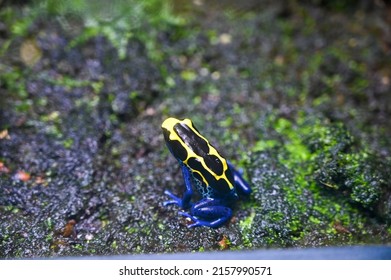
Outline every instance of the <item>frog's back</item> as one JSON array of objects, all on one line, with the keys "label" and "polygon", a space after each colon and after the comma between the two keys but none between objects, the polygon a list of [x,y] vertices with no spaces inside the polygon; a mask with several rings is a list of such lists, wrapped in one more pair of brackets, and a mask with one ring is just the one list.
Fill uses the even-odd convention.
[{"label": "frog's back", "polygon": [[[210,144],[206,138],[202,136],[189,119],[179,120],[172,118],[168,118],[162,125],[166,142],[170,150],[177,159],[189,168],[194,178],[199,181],[200,193],[207,195],[212,193],[212,190],[222,194],[230,192],[234,187],[234,179],[231,171],[225,158],[222,157],[214,147]],[[213,189],[211,190],[205,191],[208,187]]]}]

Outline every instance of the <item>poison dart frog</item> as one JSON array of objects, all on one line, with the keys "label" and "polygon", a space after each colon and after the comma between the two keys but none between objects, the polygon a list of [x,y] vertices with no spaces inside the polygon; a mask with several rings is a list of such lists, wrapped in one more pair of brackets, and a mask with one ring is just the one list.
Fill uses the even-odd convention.
[{"label": "poison dart frog", "polygon": [[[189,218],[194,222],[187,227],[205,226],[216,228],[222,225],[229,220],[232,215],[232,210],[229,206],[240,197],[238,195],[249,195],[252,189],[242,176],[242,174],[233,165],[222,156],[196,128],[190,119],[179,120],[175,118],[168,118],[162,124],[162,128],[166,144],[173,156],[178,160],[185,182],[185,191],[181,199],[166,189],[165,193],[171,200],[165,201],[164,206],[174,204],[189,212],[180,211],[179,215]],[[197,191],[202,198],[196,202],[191,201],[194,191]]]}]

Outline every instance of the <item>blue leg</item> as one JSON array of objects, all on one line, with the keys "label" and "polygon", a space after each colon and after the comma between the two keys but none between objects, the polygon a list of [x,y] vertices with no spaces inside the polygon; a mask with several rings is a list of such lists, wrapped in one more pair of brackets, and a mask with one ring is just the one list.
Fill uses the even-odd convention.
[{"label": "blue leg", "polygon": [[190,201],[193,193],[192,186],[191,176],[192,176],[189,170],[183,165],[181,165],[182,173],[185,181],[185,185],[186,189],[184,193],[182,198],[180,198],[170,192],[171,191],[165,190],[165,192],[164,193],[169,196],[172,200],[165,201],[163,204],[165,206],[173,204],[177,205],[183,209],[186,209],[191,207],[191,205]]},{"label": "blue leg", "polygon": [[238,192],[243,195],[249,195],[252,191],[249,185],[242,175],[242,172],[238,171],[228,160],[228,165],[230,169],[233,174],[235,183],[235,186]]},{"label": "blue leg", "polygon": [[230,219],[232,215],[232,210],[228,207],[223,205],[221,201],[217,199],[205,198],[200,201],[193,206],[190,211],[190,214],[183,212],[179,212],[180,215],[190,218],[194,223],[189,225],[188,227],[206,226],[209,227],[216,228],[222,225]]}]

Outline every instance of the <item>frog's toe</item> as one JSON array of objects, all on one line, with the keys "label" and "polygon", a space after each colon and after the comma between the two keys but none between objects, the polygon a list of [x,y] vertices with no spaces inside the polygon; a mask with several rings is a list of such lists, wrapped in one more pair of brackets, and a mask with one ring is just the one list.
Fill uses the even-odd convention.
[{"label": "frog's toe", "polygon": [[177,201],[173,200],[168,200],[163,202],[163,206],[165,207],[169,205],[176,204],[177,205],[178,204]]},{"label": "frog's toe", "polygon": [[195,217],[188,213],[181,211],[179,211],[178,214],[184,217],[191,219],[194,222],[191,224],[187,225],[188,228],[197,227],[197,226],[201,226],[201,221]]},{"label": "frog's toe", "polygon": [[201,225],[199,221],[198,221],[196,222],[195,222],[191,224],[187,225],[187,228],[190,228],[202,226],[202,223]]},{"label": "frog's toe", "polygon": [[171,205],[173,204],[181,206],[182,204],[182,199],[176,196],[169,191],[167,190],[165,190],[164,194],[165,194],[171,198],[171,200],[168,200],[163,202],[163,206]]},{"label": "frog's toe", "polygon": [[189,218],[193,221],[197,220],[198,219],[186,212],[180,211],[179,212],[178,210],[178,214],[184,217]]},{"label": "frog's toe", "polygon": [[215,228],[220,226],[227,220],[225,219],[218,219],[215,221],[207,221],[201,220],[194,216],[188,213],[181,211],[179,211],[178,214],[184,217],[191,219],[194,222],[186,226],[189,228],[198,227],[202,226]]}]

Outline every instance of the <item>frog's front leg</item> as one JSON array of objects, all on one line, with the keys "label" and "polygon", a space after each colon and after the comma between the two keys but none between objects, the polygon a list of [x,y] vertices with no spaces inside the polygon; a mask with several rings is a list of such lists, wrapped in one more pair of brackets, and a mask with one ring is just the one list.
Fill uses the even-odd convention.
[{"label": "frog's front leg", "polygon": [[243,195],[249,195],[252,191],[249,185],[242,175],[242,172],[238,170],[228,161],[227,162],[229,167],[234,177],[235,186],[239,193]]},{"label": "frog's front leg", "polygon": [[186,209],[191,207],[192,205],[190,201],[193,194],[191,176],[192,176],[189,170],[185,165],[181,164],[181,168],[185,183],[185,191],[181,199],[180,197],[179,197],[175,195],[171,192],[167,190],[166,189],[164,193],[169,196],[172,200],[165,201],[163,204],[165,206],[173,204],[177,205],[183,209]]},{"label": "frog's front leg", "polygon": [[232,209],[224,205],[220,199],[205,198],[193,205],[190,211],[191,214],[184,212],[179,212],[180,215],[190,218],[194,223],[189,225],[188,228],[199,226],[206,226],[216,228],[224,224],[227,220],[231,218],[232,214]]}]

